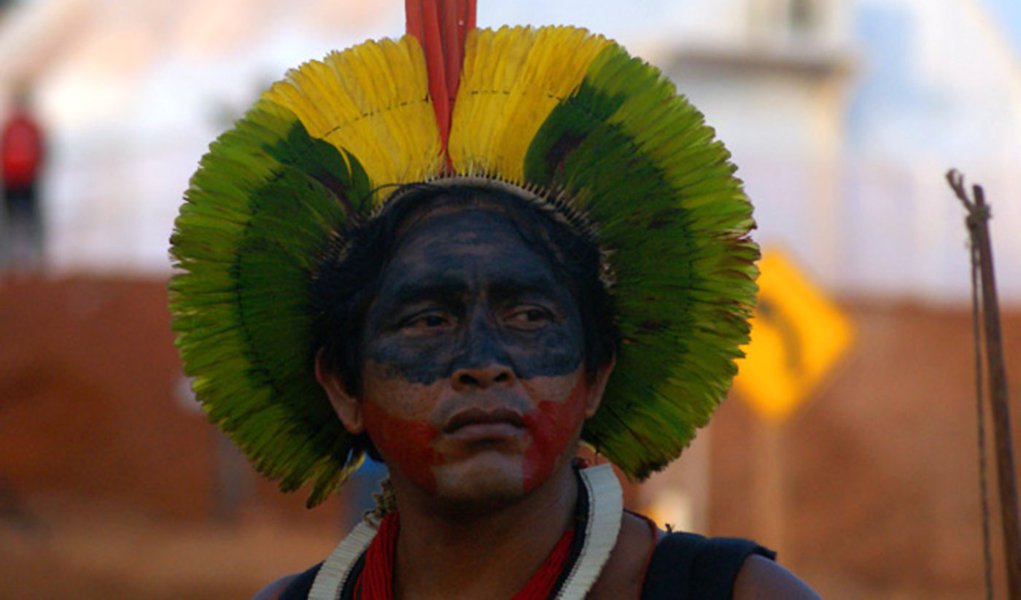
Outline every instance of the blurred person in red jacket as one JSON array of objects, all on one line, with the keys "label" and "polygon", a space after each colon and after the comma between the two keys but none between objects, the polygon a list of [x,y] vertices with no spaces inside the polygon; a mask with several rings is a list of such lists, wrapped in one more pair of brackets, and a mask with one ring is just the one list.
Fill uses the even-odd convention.
[{"label": "blurred person in red jacket", "polygon": [[7,269],[15,272],[35,270],[42,259],[42,230],[38,196],[38,182],[45,159],[45,143],[42,129],[30,109],[31,97],[27,88],[20,87],[15,90],[12,108],[5,120],[0,138],[0,162],[2,166],[2,177],[6,231],[3,241]]}]

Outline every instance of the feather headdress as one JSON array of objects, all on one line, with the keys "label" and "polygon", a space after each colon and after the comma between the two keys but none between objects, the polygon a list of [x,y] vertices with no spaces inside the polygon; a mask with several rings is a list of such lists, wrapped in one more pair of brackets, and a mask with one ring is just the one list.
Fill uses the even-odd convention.
[{"label": "feather headdress", "polygon": [[574,27],[474,29],[473,1],[408,0],[409,34],[398,40],[371,41],[298,67],[268,89],[240,121],[215,141],[192,179],[171,240],[177,272],[170,283],[173,324],[186,372],[208,415],[247,453],[259,470],[289,491],[311,482],[310,506],[324,500],[362,460],[314,377],[312,282],[330,247],[353,224],[371,218],[393,186],[449,176],[488,177],[528,189],[555,190],[591,222],[615,274],[614,292],[623,344],[599,412],[585,423],[582,438],[633,478],[642,478],[677,457],[723,398],[734,375],[755,295],[757,247],[748,237],[753,213],[726,151],[696,109],[656,70],[605,38]]}]

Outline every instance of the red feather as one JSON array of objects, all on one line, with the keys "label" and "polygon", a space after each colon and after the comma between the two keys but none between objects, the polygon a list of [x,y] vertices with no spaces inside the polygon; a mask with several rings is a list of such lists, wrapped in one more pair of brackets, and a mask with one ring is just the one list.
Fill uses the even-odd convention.
[{"label": "red feather", "polygon": [[426,58],[430,93],[434,106],[444,154],[446,155],[453,107],[459,85],[467,33],[476,26],[476,0],[405,0],[407,34],[417,37],[422,47]]}]

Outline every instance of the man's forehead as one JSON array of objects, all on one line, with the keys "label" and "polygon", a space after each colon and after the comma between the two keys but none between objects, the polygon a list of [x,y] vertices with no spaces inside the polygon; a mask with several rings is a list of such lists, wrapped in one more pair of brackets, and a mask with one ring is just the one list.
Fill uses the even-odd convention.
[{"label": "man's forehead", "polygon": [[522,233],[520,225],[505,212],[493,210],[488,207],[458,207],[441,206],[420,215],[406,231],[400,241],[397,254],[409,247],[412,252],[427,249],[437,253],[448,250],[469,253],[477,249],[491,252],[497,249],[521,251],[534,253],[532,246]]},{"label": "man's forehead", "polygon": [[506,218],[521,212],[529,201],[523,196],[512,194],[508,191],[479,188],[460,188],[455,192],[451,190],[442,190],[423,198],[415,196],[397,201],[413,201],[418,205],[408,211],[397,230],[397,237],[402,238],[426,222],[437,219],[454,218],[474,215],[483,217],[489,216],[495,218],[502,215]]},{"label": "man's forehead", "polygon": [[392,290],[430,287],[462,288],[483,283],[494,290],[509,291],[514,288],[546,288],[559,287],[548,258],[537,251],[521,234],[517,226],[505,215],[484,210],[465,209],[457,212],[446,212],[428,217],[407,234],[387,269],[384,279]]},{"label": "man's forehead", "polygon": [[411,276],[428,274],[435,278],[464,271],[480,271],[509,274],[519,271],[534,271],[537,277],[541,273],[546,280],[552,280],[552,270],[548,259],[524,237],[514,223],[503,217],[489,213],[473,211],[441,215],[422,223],[403,240],[388,269]]}]

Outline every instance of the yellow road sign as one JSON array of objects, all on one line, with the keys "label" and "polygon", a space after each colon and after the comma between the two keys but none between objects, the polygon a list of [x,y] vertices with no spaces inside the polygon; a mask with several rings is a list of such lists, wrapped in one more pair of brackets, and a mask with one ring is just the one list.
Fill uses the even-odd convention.
[{"label": "yellow road sign", "polygon": [[739,372],[734,384],[735,388],[763,418],[776,421],[784,420],[806,396],[812,392],[849,346],[853,335],[850,321],[822,291],[801,274],[788,257],[776,250],[766,250],[759,264],[761,270],[759,299],[752,323],[751,342],[745,347],[746,357],[738,362]]}]

